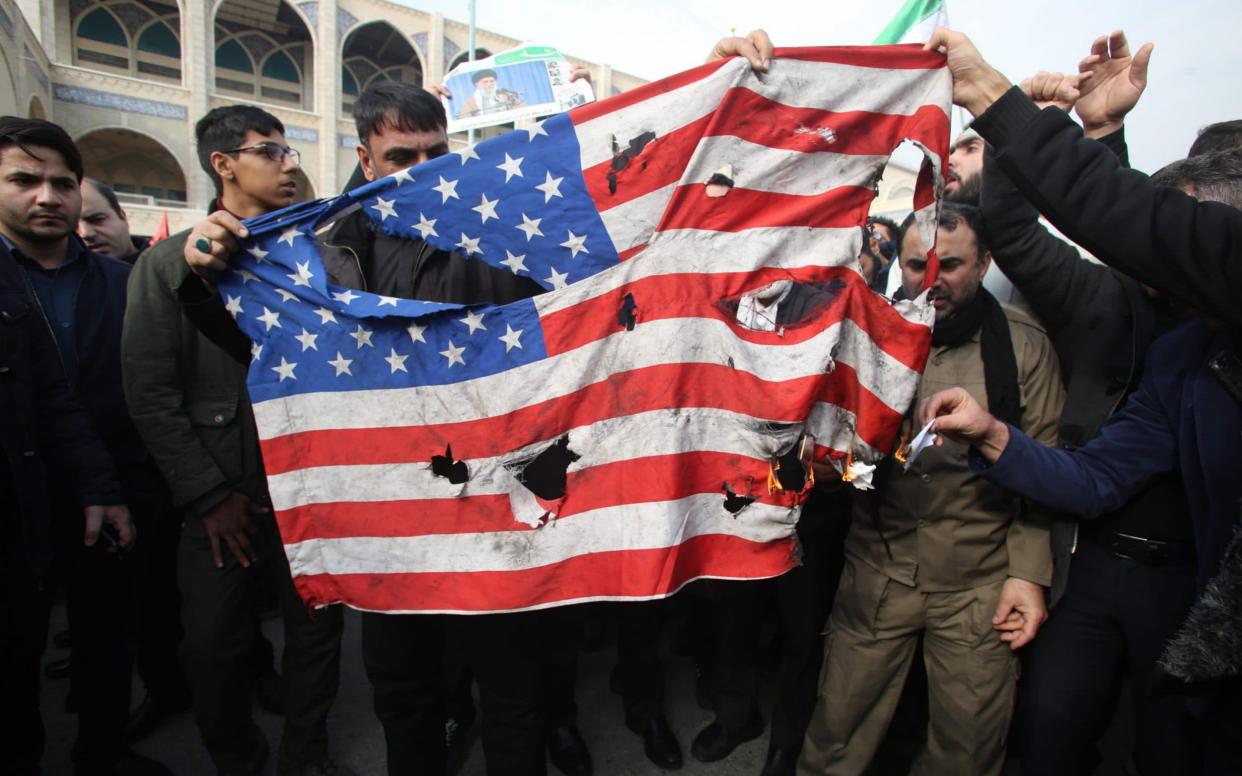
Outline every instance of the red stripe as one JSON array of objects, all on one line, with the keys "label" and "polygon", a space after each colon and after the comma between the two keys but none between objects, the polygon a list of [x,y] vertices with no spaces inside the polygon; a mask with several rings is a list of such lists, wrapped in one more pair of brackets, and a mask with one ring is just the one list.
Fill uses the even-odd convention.
[{"label": "red stripe", "polygon": [[[797,493],[767,491],[768,461],[729,453],[699,451],[614,461],[567,474],[566,496],[555,510],[561,520],[592,511],[627,504],[637,504],[674,501],[701,494],[720,494],[723,509],[725,478],[738,496],[748,496],[773,505],[793,506],[801,501]],[[444,499],[409,499],[374,502],[332,502],[301,506],[278,512],[283,542],[290,544],[312,539],[330,539],[356,537],[400,537],[536,530],[514,518],[507,494]]]},{"label": "red stripe", "polygon": [[[833,112],[818,109],[788,106],[740,86],[726,92],[717,110],[652,141],[623,170],[613,171],[611,159],[583,171],[589,194],[600,210],[605,211],[681,181],[690,158],[704,137],[730,135],[762,146],[806,153],[829,152],[848,155],[888,155],[905,139],[917,140],[932,149],[947,148],[949,128],[942,108],[925,104],[910,116],[863,111]],[[791,128],[830,128],[836,138],[830,143],[814,131],[798,132]],[[607,178],[614,173],[614,186]]]},{"label": "red stripe", "polygon": [[732,232],[761,227],[792,226],[831,228],[858,226],[864,223],[872,193],[870,189],[857,186],[841,186],[816,195],[801,195],[752,190],[734,186],[724,197],[714,198],[706,196],[706,187],[700,182],[680,186],[674,191],[657,231],[685,228]]},{"label": "red stripe", "polygon": [[775,57],[891,70],[904,69],[936,69],[945,67],[947,61],[944,55],[934,52],[923,51],[921,43],[881,46],[829,47],[801,47],[777,48],[774,53]]},{"label": "red stripe", "polygon": [[[905,139],[917,140],[930,148],[947,147],[949,130],[944,110],[937,105],[922,105],[911,116],[868,111],[835,112],[816,108],[788,106],[746,88],[732,89],[715,114],[715,120],[705,135],[732,135],[756,144],[768,147],[808,153],[827,152],[848,155],[889,155]],[[831,142],[812,130],[832,130]]]},{"label": "red stripe", "polygon": [[792,539],[762,544],[727,535],[707,535],[690,538],[675,548],[619,551],[578,556],[551,566],[513,571],[436,572],[374,575],[355,574],[300,576],[294,580],[301,596],[312,606],[342,602],[361,609],[376,611],[458,611],[469,612],[510,611],[587,598],[643,598],[671,594],[695,578],[710,577],[761,579],[778,575],[796,566],[795,543]]},{"label": "red stripe", "polygon": [[638,104],[657,96],[707,78],[730,61],[726,59],[708,63],[606,99],[585,105],[567,112],[574,125],[579,125]]},{"label": "red stripe", "polygon": [[[570,394],[535,404],[504,415],[471,421],[421,426],[305,431],[265,440],[261,444],[265,468],[270,476],[307,467],[427,462],[451,443],[455,457],[462,460],[494,457],[540,440],[532,436],[535,428],[574,428],[615,417],[668,408],[672,404],[685,408],[719,409],[774,421],[801,422],[807,415],[813,402],[832,393],[827,386],[835,379],[853,379],[853,372],[840,364],[833,375],[816,375],[780,382],[766,381],[724,365],[698,364],[691,366],[672,364],[623,372]],[[859,419],[858,433],[866,439],[874,436],[870,425],[886,422],[880,414],[896,414],[877,399]]]}]

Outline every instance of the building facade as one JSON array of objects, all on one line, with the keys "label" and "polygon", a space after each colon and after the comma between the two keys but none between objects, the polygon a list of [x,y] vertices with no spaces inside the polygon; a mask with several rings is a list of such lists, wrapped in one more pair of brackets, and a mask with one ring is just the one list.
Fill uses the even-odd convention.
[{"label": "building facade", "polygon": [[[357,139],[351,113],[352,102],[369,85],[384,80],[433,85],[467,55],[468,28],[464,23],[382,0],[0,0],[0,114],[47,118],[63,126],[81,147],[87,174],[112,186],[122,200],[136,234],[150,234],[164,212],[174,232],[201,219],[214,192],[196,157],[193,129],[195,121],[213,107],[239,103],[254,104],[277,116],[285,125],[288,142],[301,153],[302,193],[307,198],[338,193],[355,167]],[[597,96],[610,96],[645,82],[608,66],[568,57],[591,72]],[[520,40],[479,29],[476,33],[476,56],[484,57],[521,44]],[[455,146],[465,144],[464,136],[451,138]]]}]

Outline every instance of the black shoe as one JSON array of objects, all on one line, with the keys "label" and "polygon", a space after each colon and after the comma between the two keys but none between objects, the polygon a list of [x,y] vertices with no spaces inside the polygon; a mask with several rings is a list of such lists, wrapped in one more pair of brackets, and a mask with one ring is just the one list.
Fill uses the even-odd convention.
[{"label": "black shoe", "polygon": [[745,727],[736,731],[729,731],[716,720],[703,729],[695,738],[691,746],[691,755],[701,762],[715,762],[728,756],[741,744],[759,737],[763,734],[764,726],[762,719],[756,710]]},{"label": "black shoe", "polygon": [[70,630],[64,630],[54,634],[52,638],[52,642],[55,647],[59,649],[70,649],[72,644]]},{"label": "black shoe", "polygon": [[665,770],[677,770],[683,766],[683,756],[678,742],[662,714],[640,724],[634,724],[627,721],[627,727],[642,737],[647,758],[658,767]]},{"label": "black shoe", "polygon": [[127,750],[117,762],[109,766],[85,766],[80,764],[75,767],[75,776],[172,776],[172,772],[160,762]]},{"label": "black shoe", "polygon": [[786,747],[770,746],[768,751],[766,760],[760,776],[795,776],[799,752],[797,747]]},{"label": "black shoe", "polygon": [[554,729],[548,739],[548,754],[554,766],[566,776],[592,776],[593,766],[590,754],[576,727],[571,724]]},{"label": "black shoe", "polygon": [[268,713],[279,716],[284,714],[285,683],[282,677],[273,669],[256,676],[253,682],[254,696],[259,706]]},{"label": "black shoe", "polygon": [[70,676],[72,669],[72,655],[68,657],[50,662],[45,665],[44,672],[44,676],[48,679],[64,679]]},{"label": "black shoe", "polygon": [[148,692],[130,714],[125,726],[126,740],[131,744],[146,737],[171,717],[190,708],[191,703],[189,697],[167,701]]}]

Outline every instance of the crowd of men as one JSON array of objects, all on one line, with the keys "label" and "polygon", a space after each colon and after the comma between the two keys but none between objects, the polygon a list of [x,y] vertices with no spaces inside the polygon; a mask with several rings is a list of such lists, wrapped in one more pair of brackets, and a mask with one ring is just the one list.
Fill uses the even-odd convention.
[{"label": "crowd of men", "polygon": [[[452,740],[475,719],[470,685],[477,682],[488,774],[543,775],[547,760],[568,776],[595,770],[576,723],[575,666],[585,636],[614,620],[618,655],[611,682],[648,760],[664,771],[683,766],[682,746],[667,719],[659,643],[666,622],[683,621],[685,648],[698,664],[700,700],[716,718],[689,743],[691,757],[714,763],[770,729],[762,776],[877,773],[998,774],[1014,758],[1024,775],[1090,773],[1125,682],[1136,727],[1130,765],[1140,774],[1242,773],[1242,650],[1240,513],[1242,437],[1242,212],[1242,120],[1204,128],[1187,156],[1150,176],[1129,169],[1123,122],[1145,89],[1150,45],[1132,54],[1120,32],[1096,40],[1074,76],[1044,72],[1014,87],[961,34],[939,29],[927,46],[946,53],[956,101],[976,118],[953,144],[934,246],[939,268],[927,294],[936,316],[930,355],[902,439],[933,420],[938,442],[904,469],[883,463],[871,491],[854,493],[825,467],[797,526],[802,564],[773,581],[702,581],[670,601],[469,616],[361,614],[361,648],[392,776],[446,773]],[[67,664],[79,726],[72,757],[78,775],[171,774],[177,767],[134,754],[129,745],[188,707],[219,774],[260,774],[272,754],[251,713],[254,700],[285,717],[275,763],[281,776],[351,774],[331,756],[327,718],[338,690],[344,621],[339,605],[308,611],[294,588],[271,507],[245,380],[251,350],[211,284],[247,233],[242,221],[292,204],[298,159],[278,118],[254,106],[215,108],[196,124],[197,155],[218,194],[204,222],[149,247],[131,238],[124,209],[108,186],[83,176],[83,161],[70,136],[49,121],[0,117],[0,575],[0,691],[3,773],[38,774],[45,743],[39,712],[39,676],[55,589],[64,586],[69,629],[54,641],[73,650]],[[397,297],[466,304],[515,302],[543,291],[527,278],[372,230],[365,213],[351,209],[318,234],[331,283]],[[407,84],[372,86],[354,104],[361,178],[371,181],[449,152],[445,111],[436,95]],[[929,249],[913,218],[869,220],[858,265],[875,289],[901,299],[924,294]],[[765,71],[774,52],[766,34],[720,41],[711,57],[741,55]],[[281,673],[259,626],[264,608],[278,608],[286,631]],[[919,728],[917,750],[896,757],[891,729],[905,718]],[[760,710],[759,674],[773,660],[777,686],[768,724]],[[984,282],[1000,273],[1024,299],[1022,308],[1001,304]],[[131,670],[137,669],[147,696],[131,706]],[[1095,258],[1049,233],[1040,214]],[[777,649],[764,648],[762,623],[774,624]]]}]

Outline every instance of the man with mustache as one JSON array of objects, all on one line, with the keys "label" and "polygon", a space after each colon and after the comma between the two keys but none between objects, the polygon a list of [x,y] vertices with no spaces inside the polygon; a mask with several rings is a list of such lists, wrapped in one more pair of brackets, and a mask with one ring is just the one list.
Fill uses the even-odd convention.
[{"label": "man with mustache", "polygon": [[127,215],[110,187],[92,178],[84,178],[81,187],[82,209],[77,228],[78,234],[89,249],[98,253],[131,263],[135,261],[139,253],[147,247],[148,239],[136,239],[131,236]]},{"label": "man with mustache", "polygon": [[[1017,675],[1017,650],[1032,640],[1046,616],[1044,589],[1051,581],[1052,561],[1046,524],[1006,491],[982,482],[967,467],[964,446],[926,450],[904,471],[887,461],[876,474],[874,491],[856,494],[855,511],[845,546],[845,565],[827,630],[818,704],[804,743],[799,774],[862,774],[871,762],[892,719],[922,632],[930,702],[928,737],[919,760],[919,773],[999,774],[1003,765]],[[999,304],[981,285],[991,257],[981,235],[981,216],[973,206],[942,204],[936,243],[941,269],[928,294],[937,312],[931,351],[918,394],[921,399],[946,385],[964,385],[992,408],[1045,444],[1054,444],[1063,395],[1056,358],[1046,334],[1033,319]],[[922,237],[915,226],[905,229],[899,250],[904,292],[911,298],[920,293],[928,260]],[[908,417],[901,428],[905,439],[918,431]]]}]

